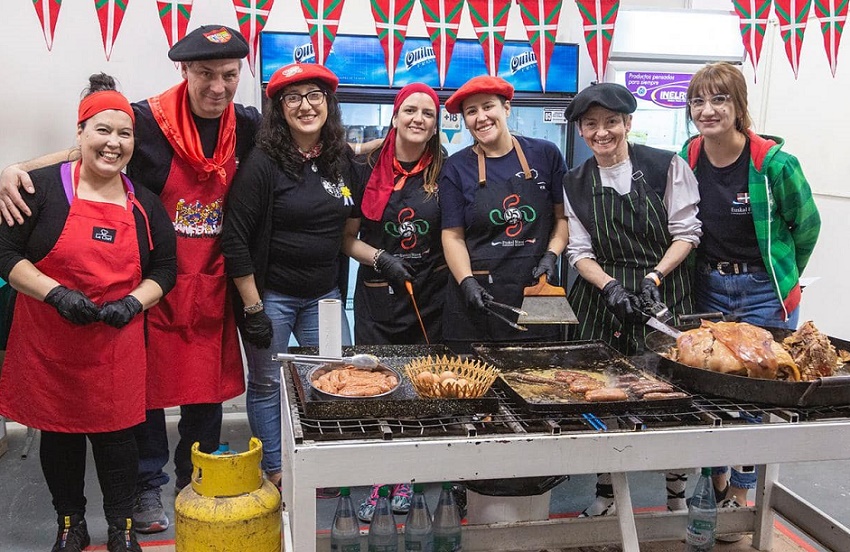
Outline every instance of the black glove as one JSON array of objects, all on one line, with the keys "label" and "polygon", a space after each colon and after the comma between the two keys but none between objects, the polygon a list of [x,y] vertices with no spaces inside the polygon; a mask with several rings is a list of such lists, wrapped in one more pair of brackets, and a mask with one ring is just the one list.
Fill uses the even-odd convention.
[{"label": "black glove", "polygon": [[624,288],[621,283],[616,280],[610,280],[604,287],[601,292],[605,299],[607,307],[622,324],[628,321],[634,321],[636,317],[640,316],[636,308],[639,304],[638,299],[635,295]]},{"label": "black glove", "polygon": [[44,302],[54,307],[62,317],[77,325],[85,325],[93,322],[97,320],[99,309],[86,295],[79,291],[70,289],[62,285],[58,285],[49,291],[45,297]]},{"label": "black glove", "polygon": [[263,309],[255,313],[246,313],[243,328],[242,337],[247,341],[256,347],[262,349],[267,349],[270,347],[273,334],[272,322]]},{"label": "black glove", "polygon": [[[640,298],[644,305],[653,305],[661,302],[661,297],[659,288],[662,276],[659,272],[654,270],[647,274],[641,282],[641,293]],[[657,279],[657,284],[655,278],[652,277],[654,274]]]},{"label": "black glove", "polygon": [[98,314],[98,320],[103,322],[110,326],[117,328],[121,328],[128,324],[136,315],[142,312],[143,306],[140,301],[130,294],[121,299],[108,302],[102,305]]},{"label": "black glove", "polygon": [[557,255],[551,251],[547,251],[541,258],[538,264],[532,272],[532,276],[537,280],[541,275],[546,274],[547,280],[552,281],[554,280],[556,273],[556,269]]},{"label": "black glove", "polygon": [[460,286],[462,292],[466,303],[468,307],[475,312],[483,313],[487,313],[484,302],[493,300],[493,296],[482,287],[473,276],[468,276],[461,281]]},{"label": "black glove", "polygon": [[396,293],[406,293],[405,286],[406,281],[413,281],[414,270],[408,262],[389,253],[382,251],[375,260],[375,267],[380,274],[382,274],[391,285]]}]

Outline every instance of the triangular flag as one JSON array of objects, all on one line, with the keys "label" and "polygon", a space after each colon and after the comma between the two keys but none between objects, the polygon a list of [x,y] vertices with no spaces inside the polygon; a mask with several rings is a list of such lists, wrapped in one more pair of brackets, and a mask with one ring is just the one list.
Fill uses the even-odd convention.
[{"label": "triangular flag", "polygon": [[780,33],[785,44],[786,53],[796,79],[798,75],[801,49],[810,8],[811,0],[775,0],[774,7],[779,23]]},{"label": "triangular flag", "polygon": [[48,50],[52,49],[53,40],[55,28],[61,6],[62,0],[32,0],[33,4],[42,27],[44,36]]},{"label": "triangular flag", "polygon": [[563,0],[518,0],[522,19],[528,35],[529,41],[534,49],[540,74],[541,89],[545,92],[549,65],[556,38],[558,25]]},{"label": "triangular flag", "polygon": [[467,0],[474,30],[483,49],[485,63],[489,75],[495,77],[498,73],[499,63],[504,43],[507,19],[512,0]]},{"label": "triangular flag", "polygon": [[846,21],[848,9],[848,0],[815,0],[815,13],[820,22],[824,40],[824,45],[832,74],[834,78],[837,66],[837,59],[838,49],[844,25]]},{"label": "triangular flag", "polygon": [[753,66],[754,72],[757,70],[771,6],[771,0],[733,0],[734,9],[738,16],[743,43]]},{"label": "triangular flag", "polygon": [[583,28],[588,52],[595,70],[598,83],[603,81],[619,7],[619,0],[575,0],[583,20]]},{"label": "triangular flag", "polygon": [[165,32],[169,46],[171,47],[185,36],[187,28],[191,15],[193,0],[157,0],[157,7],[162,26]]},{"label": "triangular flag", "polygon": [[255,63],[260,33],[266,24],[270,12],[274,4],[274,0],[232,0],[236,13],[240,31],[247,41],[249,46],[248,65],[251,71],[252,75],[255,74]]},{"label": "triangular flag", "polygon": [[116,37],[117,37],[125,12],[130,0],[94,0],[95,5],[98,18],[101,29],[102,37],[106,59],[110,59]]},{"label": "triangular flag", "polygon": [[425,25],[434,50],[439,76],[440,87],[444,85],[447,72],[449,66],[454,45],[457,39],[459,25],[464,0],[421,0]]},{"label": "triangular flag", "polygon": [[314,51],[316,63],[324,65],[329,54],[338,29],[340,17],[345,0],[301,0],[302,10],[306,20]]},{"label": "triangular flag", "polygon": [[384,51],[390,87],[394,80],[394,74],[406,36],[408,23],[415,0],[371,0],[371,7],[377,35]]}]

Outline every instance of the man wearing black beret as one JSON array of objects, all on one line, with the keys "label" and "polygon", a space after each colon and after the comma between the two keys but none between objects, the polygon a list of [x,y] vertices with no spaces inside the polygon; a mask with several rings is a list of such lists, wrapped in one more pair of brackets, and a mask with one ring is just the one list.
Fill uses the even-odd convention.
[{"label": "man wearing black beret", "polygon": [[[262,117],[255,108],[232,103],[241,77],[242,60],[248,53],[248,43],[238,31],[221,25],[206,25],[192,31],[170,48],[169,59],[179,62],[183,81],[161,94],[134,104],[136,148],[126,171],[133,182],[157,193],[173,220],[177,235],[178,281],[171,293],[147,313],[147,419],[136,431],[140,460],[134,521],[136,531],[146,533],[162,532],[170,525],[161,502],[161,487],[170,479],[162,470],[170,459],[163,408],[180,406],[179,441],[175,453],[176,491],[191,482],[191,445],[199,441],[201,451],[211,453],[218,448],[222,418],[222,402],[243,393],[244,379],[236,326],[219,241],[227,190],[240,160],[250,152]],[[7,167],[0,176],[0,186],[18,209],[4,205],[0,209],[7,223],[24,222],[20,211],[30,214],[17,190],[19,181],[31,194],[34,190],[25,170],[80,157],[77,149],[48,155],[29,162]]]},{"label": "man wearing black beret", "polygon": [[[687,164],[673,152],[632,144],[627,141],[637,103],[629,90],[619,84],[603,83],[583,89],[573,100],[565,112],[566,117],[577,124],[579,133],[593,153],[592,157],[564,177],[565,209],[569,226],[568,259],[580,275],[570,291],[569,299],[580,322],[571,329],[570,338],[576,340],[602,340],[626,355],[631,355],[643,349],[647,329],[641,311],[653,310],[662,302],[676,315],[693,312],[690,269],[682,262],[699,242],[702,227],[696,216],[699,197],[696,179]],[[610,474],[599,474],[596,500],[583,512],[582,516],[611,515],[615,510]],[[684,509],[685,473],[668,473],[667,478],[668,509]]]}]

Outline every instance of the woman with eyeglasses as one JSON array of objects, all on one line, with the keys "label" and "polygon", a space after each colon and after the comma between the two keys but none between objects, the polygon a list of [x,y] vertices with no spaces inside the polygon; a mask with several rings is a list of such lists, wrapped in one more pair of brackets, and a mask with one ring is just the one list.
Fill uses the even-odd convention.
[{"label": "woman with eyeglasses", "polygon": [[[722,312],[753,325],[794,329],[797,325],[801,292],[799,279],[814,249],[820,229],[820,218],[808,183],[796,158],[781,149],[785,142],[779,137],[755,134],[748,111],[746,82],[740,70],[727,62],[707,64],[692,77],[687,91],[688,117],[700,134],[688,140],[680,152],[696,174],[701,198],[699,214],[703,230],[702,242],[697,251],[697,273],[695,283],[695,299],[698,312]],[[731,483],[727,487],[726,468],[715,472],[715,488],[719,498],[738,505],[746,505],[747,489],[755,487],[756,473],[743,474],[733,469]]]},{"label": "woman with eyeglasses", "polygon": [[[241,300],[239,325],[245,348],[248,368],[247,411],[252,433],[262,441],[264,449],[262,465],[270,481],[279,484],[281,475],[280,364],[272,360],[272,353],[286,352],[292,333],[301,346],[319,346],[318,304],[321,299],[341,299],[338,283],[343,230],[349,219],[361,217],[351,193],[356,174],[352,168],[353,154],[346,142],[336,90],[339,78],[323,66],[315,64],[292,64],[276,70],[267,85],[263,118],[254,150],[240,168],[229,195],[222,236],[222,249],[228,274],[233,280]],[[342,314],[342,345],[352,344],[346,317]]]}]

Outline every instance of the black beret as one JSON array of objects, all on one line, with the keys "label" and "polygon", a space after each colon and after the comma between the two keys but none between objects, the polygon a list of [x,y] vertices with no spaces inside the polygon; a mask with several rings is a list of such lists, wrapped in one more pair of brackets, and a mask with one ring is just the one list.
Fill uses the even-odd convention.
[{"label": "black beret", "polygon": [[221,25],[209,25],[199,27],[174,44],[167,54],[172,61],[195,61],[217,59],[241,59],[247,56],[249,52],[248,44],[242,34],[235,30]]},{"label": "black beret", "polygon": [[614,112],[630,114],[636,110],[637,104],[636,100],[630,91],[622,85],[614,83],[600,83],[585,88],[575,96],[565,111],[565,117],[570,121],[576,121],[589,109],[595,104],[599,105]]}]

